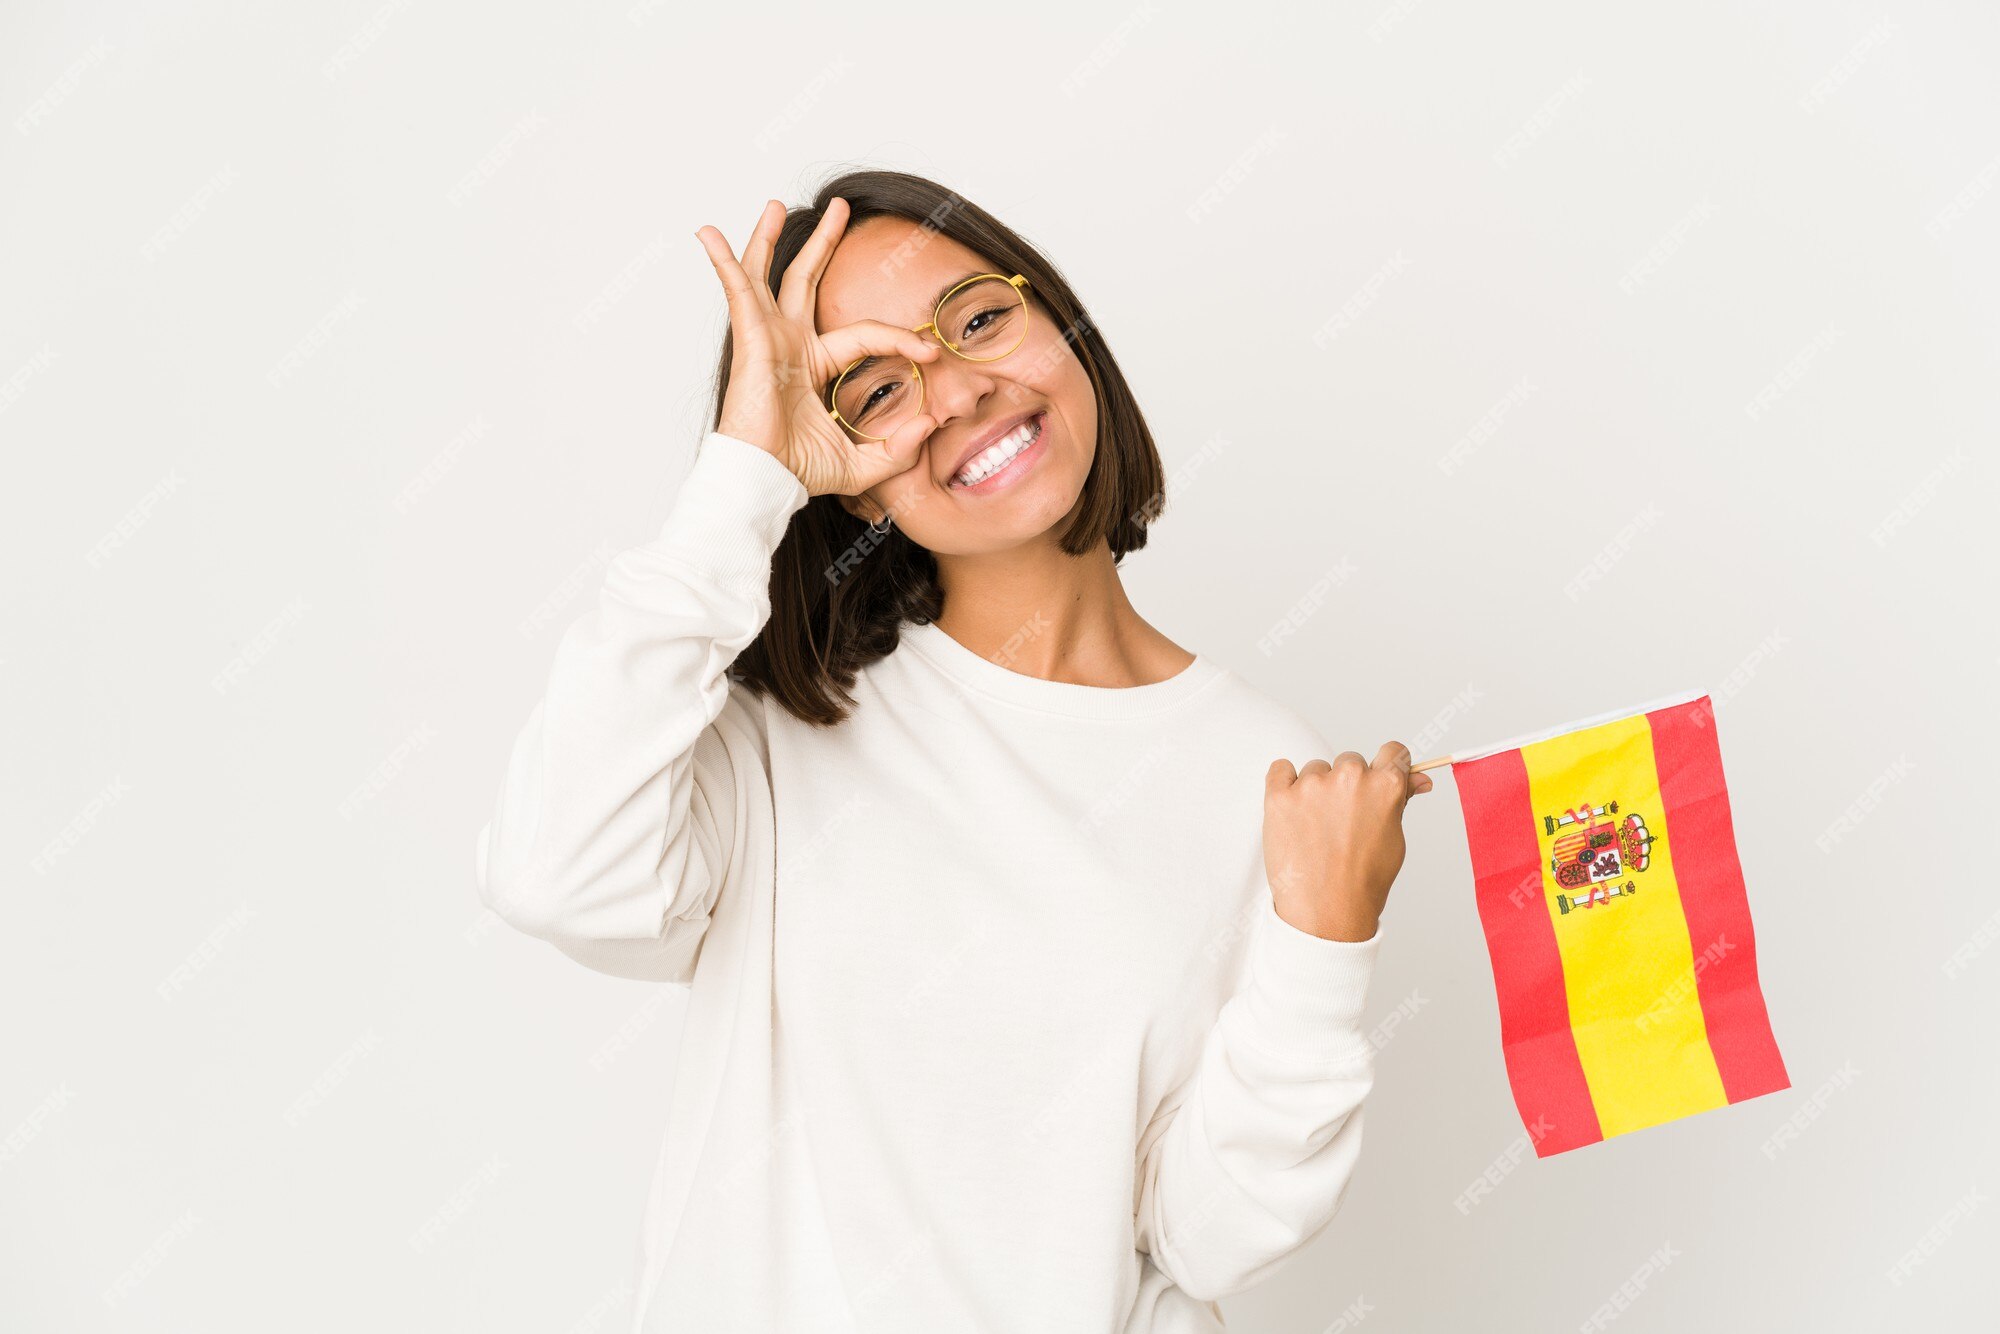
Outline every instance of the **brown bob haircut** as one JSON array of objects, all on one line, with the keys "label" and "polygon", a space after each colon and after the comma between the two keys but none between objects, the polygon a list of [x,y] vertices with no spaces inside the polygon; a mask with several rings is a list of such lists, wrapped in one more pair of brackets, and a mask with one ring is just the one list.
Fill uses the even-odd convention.
[{"label": "brown bob haircut", "polygon": [[[944,598],[935,558],[892,524],[885,537],[843,508],[835,494],[815,495],[794,515],[775,553],[769,590],[771,615],[760,633],[733,661],[729,677],[759,694],[767,692],[792,715],[808,723],[830,727],[849,716],[856,671],[895,649],[903,622],[930,623],[942,613]],[[1153,436],[1103,336],[1061,273],[1020,235],[956,192],[919,175],[862,169],[841,174],[820,185],[810,206],[789,209],[773,252],[768,281],[774,293],[833,198],[842,198],[850,208],[849,230],[869,217],[894,216],[952,239],[981,257],[996,271],[1025,275],[1029,300],[1054,321],[1090,378],[1097,405],[1097,447],[1078,508],[1059,541],[1064,552],[1081,556],[1107,540],[1115,562],[1146,545],[1148,525],[1164,507],[1164,470]],[[718,425],[729,385],[733,335],[724,335],[709,424]]]}]

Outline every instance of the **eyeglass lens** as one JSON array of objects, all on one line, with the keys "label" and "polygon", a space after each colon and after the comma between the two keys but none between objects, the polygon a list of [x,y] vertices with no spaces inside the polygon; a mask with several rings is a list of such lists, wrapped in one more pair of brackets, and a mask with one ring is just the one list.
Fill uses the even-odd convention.
[{"label": "eyeglass lens", "polygon": [[[1023,293],[1003,277],[985,277],[966,284],[947,297],[937,310],[935,321],[939,340],[951,351],[968,360],[994,360],[1012,351],[1021,341],[1027,324]],[[919,409],[923,391],[914,364],[903,358],[878,358],[863,363],[843,375],[834,393],[834,404],[844,422],[870,436],[887,438]]]}]

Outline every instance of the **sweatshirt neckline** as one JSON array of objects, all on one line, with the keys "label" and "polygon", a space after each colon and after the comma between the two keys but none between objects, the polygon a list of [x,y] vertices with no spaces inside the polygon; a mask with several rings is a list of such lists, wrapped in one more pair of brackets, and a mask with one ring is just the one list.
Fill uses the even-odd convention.
[{"label": "sweatshirt neckline", "polygon": [[1193,698],[1225,674],[1223,667],[1199,653],[1179,672],[1164,680],[1127,687],[1104,687],[1049,680],[1014,671],[990,660],[957,641],[932,622],[905,622],[900,627],[901,640],[946,676],[974,691],[1028,708],[1083,718],[1127,718],[1161,712]]}]

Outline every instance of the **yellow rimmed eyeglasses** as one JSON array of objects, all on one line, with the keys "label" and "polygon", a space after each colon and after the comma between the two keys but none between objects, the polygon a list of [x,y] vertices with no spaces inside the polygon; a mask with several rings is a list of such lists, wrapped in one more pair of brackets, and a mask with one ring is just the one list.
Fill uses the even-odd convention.
[{"label": "yellow rimmed eyeglasses", "polygon": [[[1028,324],[1025,276],[988,273],[965,278],[942,295],[929,322],[912,331],[921,334],[929,331],[947,351],[968,361],[987,362],[1006,357],[1022,343]],[[854,361],[838,376],[828,394],[827,405],[830,415],[859,440],[885,440],[922,410],[924,386],[920,367],[908,358],[869,356]]]}]

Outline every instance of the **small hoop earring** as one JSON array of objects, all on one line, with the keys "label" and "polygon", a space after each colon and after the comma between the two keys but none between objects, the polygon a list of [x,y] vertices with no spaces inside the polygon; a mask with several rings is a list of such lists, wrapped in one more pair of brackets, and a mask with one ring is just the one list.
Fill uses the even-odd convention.
[{"label": "small hoop earring", "polygon": [[893,526],[892,516],[886,512],[879,522],[870,522],[868,526],[870,534],[877,538],[886,537]]}]

